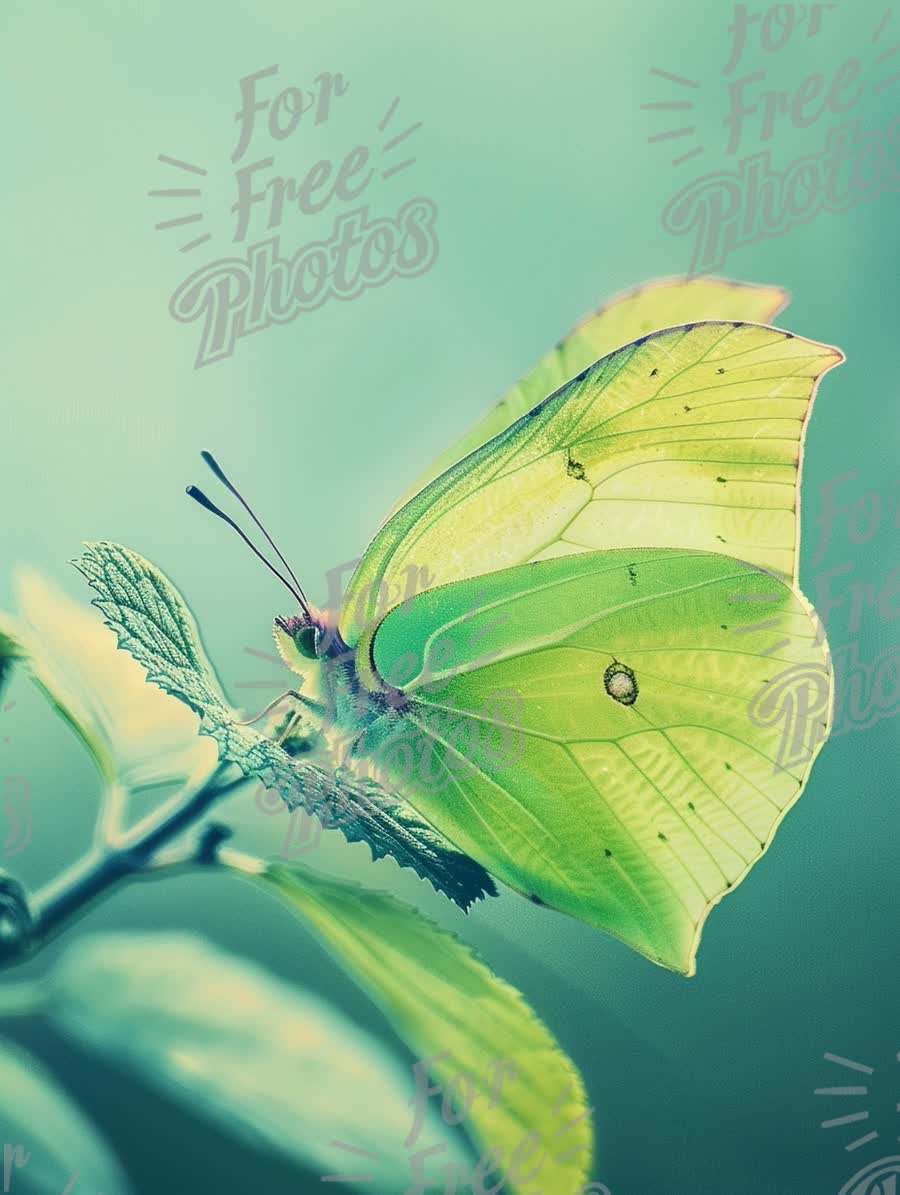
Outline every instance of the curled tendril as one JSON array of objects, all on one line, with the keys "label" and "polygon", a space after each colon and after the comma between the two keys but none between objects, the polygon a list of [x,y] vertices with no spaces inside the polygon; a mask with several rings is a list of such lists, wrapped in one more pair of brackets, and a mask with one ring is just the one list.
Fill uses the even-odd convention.
[{"label": "curled tendril", "polygon": [[9,961],[25,953],[30,943],[33,926],[33,921],[24,889],[20,883],[12,877],[4,873],[0,873],[0,963]]}]

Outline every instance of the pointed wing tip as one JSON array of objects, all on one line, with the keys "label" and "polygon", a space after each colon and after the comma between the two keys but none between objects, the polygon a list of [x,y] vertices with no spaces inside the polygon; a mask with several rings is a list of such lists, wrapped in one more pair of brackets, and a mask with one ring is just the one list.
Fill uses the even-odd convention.
[{"label": "pointed wing tip", "polygon": [[683,325],[689,330],[705,323],[733,324],[735,328],[763,329],[777,333],[787,339],[794,340],[822,351],[822,357],[826,362],[820,372],[814,376],[818,382],[828,371],[844,363],[847,358],[845,352],[838,346],[796,333],[772,323],[759,323],[752,321],[715,320],[717,321],[701,321],[693,325]]},{"label": "pointed wing tip", "polygon": [[831,345],[823,344],[824,348],[828,349],[831,359],[824,372],[845,363],[847,359],[847,355],[840,347]]},{"label": "pointed wing tip", "polygon": [[655,965],[671,973],[688,979],[695,977],[697,972],[696,961],[701,936],[706,917],[695,927],[691,940],[679,946],[673,942],[671,949],[665,949],[657,946],[657,951],[662,949],[662,953],[654,953],[647,943],[640,944],[636,941],[616,934],[612,934],[627,946],[642,955]]},{"label": "pointed wing tip", "polygon": [[787,340],[795,340],[799,343],[823,350],[823,355],[832,358],[826,370],[844,362],[847,356],[839,347],[796,333],[772,323],[748,320],[709,318],[670,325],[645,334],[607,355],[612,357],[636,347],[641,347],[647,343],[667,336],[689,334],[705,328],[724,328],[729,326],[736,332],[754,332],[765,331],[773,333]]},{"label": "pointed wing tip", "polygon": [[806,336],[795,334],[772,324],[772,330],[780,333],[789,338],[797,340],[816,349],[822,350],[821,356],[826,362],[821,372],[816,376],[820,378],[831,369],[843,364],[847,359],[844,351],[838,346]]}]

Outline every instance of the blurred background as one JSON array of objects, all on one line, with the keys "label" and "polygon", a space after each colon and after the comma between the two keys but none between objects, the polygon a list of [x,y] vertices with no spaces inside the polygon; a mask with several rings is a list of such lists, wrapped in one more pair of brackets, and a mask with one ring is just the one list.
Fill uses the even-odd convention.
[{"label": "blurred background", "polygon": [[[804,473],[801,587],[824,611],[833,651],[856,652],[855,701],[765,858],[708,921],[694,979],[668,974],[604,935],[505,893],[464,917],[422,882],[329,832],[309,863],[396,892],[475,945],[496,972],[520,988],[583,1071],[596,1112],[599,1179],[615,1194],[808,1195],[836,1191],[865,1163],[900,1151],[897,906],[900,588],[890,579],[899,562],[897,145],[875,135],[898,118],[900,11],[885,15],[884,2],[732,7],[717,0],[512,4],[275,0],[183,6],[171,0],[88,0],[76,7],[35,2],[5,5],[0,23],[4,179],[0,444],[0,608],[13,609],[12,567],[26,561],[85,601],[88,588],[67,562],[87,539],[118,540],[158,563],[189,599],[231,699],[254,710],[278,693],[279,670],[252,653],[271,651],[271,617],[291,612],[288,597],[229,532],[184,497],[186,482],[206,483],[199,450],[211,449],[241,485],[318,604],[327,601],[329,572],[359,556],[388,510],[417,474],[581,316],[620,289],[692,268],[697,228],[676,237],[662,222],[669,201],[693,184],[695,217],[713,219],[727,187],[698,183],[768,150],[773,171],[824,153],[832,129],[855,120],[870,149],[841,175],[846,201],[787,227],[767,194],[741,190],[741,221],[768,219],[781,234],[734,247],[714,273],[788,288],[793,298],[779,325],[844,349],[848,363],[825,379],[809,429]],[[189,276],[278,234],[283,258],[332,235],[336,218],[365,204],[371,223],[421,196],[436,206],[437,258],[420,276],[393,279],[236,340],[233,353],[196,368],[204,320],[177,321],[168,306]],[[27,1019],[0,1025],[56,1073],[114,1144],[138,1191],[318,1190],[318,1177],[239,1143]],[[99,929],[192,929],[319,994],[403,1054],[386,1023],[293,917],[251,888],[215,875],[131,887],[89,913],[68,937]],[[5,866],[30,886],[44,882],[89,844],[98,786],[89,758],[24,677],[14,680],[0,724],[0,773],[25,776],[32,787],[33,841]],[[267,205],[253,204],[244,241],[235,243],[236,168],[273,158],[249,183],[257,190],[274,175],[301,179],[318,159],[341,161],[358,145],[369,146],[375,173],[362,194],[305,214],[286,201],[280,226],[267,228]],[[273,137],[260,108],[249,147],[236,163],[242,78],[278,64],[257,86],[261,102],[339,72],[347,85],[318,125],[311,107],[289,135]],[[827,1052],[873,1067],[864,1104],[879,1138],[848,1152],[859,1126],[820,1128],[829,1113],[812,1092],[837,1080]],[[276,854],[287,818],[262,814],[248,791],[229,810],[243,849]],[[742,96],[746,113],[731,153],[729,117]],[[61,947],[57,943],[19,974],[42,974]],[[725,74],[742,28],[739,9],[749,18],[740,60]],[[882,717],[865,711],[877,674]],[[200,190],[199,196],[149,196],[169,189]]]}]

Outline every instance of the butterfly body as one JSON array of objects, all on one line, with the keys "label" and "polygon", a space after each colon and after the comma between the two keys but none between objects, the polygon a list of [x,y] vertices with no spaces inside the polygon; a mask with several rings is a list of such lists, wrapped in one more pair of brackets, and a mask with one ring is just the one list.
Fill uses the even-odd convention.
[{"label": "butterfly body", "polygon": [[300,698],[305,707],[304,723],[309,726],[311,722],[316,734],[326,733],[331,738],[333,752],[336,744],[341,744],[340,763],[361,754],[367,730],[382,718],[404,715],[410,703],[400,687],[389,684],[368,666],[365,655],[343,644],[336,625],[327,613],[311,608],[309,613],[276,617],[273,630],[276,646],[283,659],[300,678]]}]

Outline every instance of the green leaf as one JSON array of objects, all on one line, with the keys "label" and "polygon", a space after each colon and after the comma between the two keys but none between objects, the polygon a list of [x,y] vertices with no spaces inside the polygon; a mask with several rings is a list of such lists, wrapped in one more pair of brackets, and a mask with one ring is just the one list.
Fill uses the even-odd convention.
[{"label": "green leaf", "polygon": [[385,794],[376,784],[292,758],[280,745],[239,722],[226,700],[201,643],[199,632],[186,603],[171,582],[153,565],[134,552],[112,543],[93,543],[76,564],[99,596],[94,601],[122,646],[147,670],[149,680],[193,708],[201,717],[200,732],[215,739],[221,760],[235,763],[245,775],[258,777],[268,787],[278,790],[290,809],[303,803],[307,811],[330,818],[336,806],[340,808],[339,827],[349,842],[366,841],[376,859],[390,854],[402,866],[410,867],[465,909],[483,895],[497,892],[485,869],[451,847],[396,794]]},{"label": "green leaf", "polygon": [[[515,989],[496,977],[464,944],[391,896],[287,865],[273,864],[257,877],[307,919],[423,1060],[438,1056],[426,1069],[430,1085],[479,1092],[463,1125],[479,1145],[479,1152],[501,1149],[511,1190],[537,1195],[540,1191],[576,1193],[588,1178],[593,1148],[591,1117],[581,1076],[553,1037]],[[526,1182],[517,1182],[511,1160],[533,1132],[541,1146],[528,1165],[519,1166],[520,1175],[528,1177],[543,1157],[541,1170]],[[507,1075],[498,1095],[496,1083],[500,1074]]]},{"label": "green leaf", "polygon": [[19,569],[15,578],[19,619],[0,618],[0,654],[5,655],[4,643],[15,653],[26,658],[35,681],[86,744],[105,780],[132,790],[163,783],[193,779],[201,785],[218,763],[211,745],[198,736],[199,720],[189,709],[146,682],[146,671],[132,658],[117,649],[116,639],[92,610],[74,602],[31,570]]},{"label": "green leaf", "polygon": [[[409,1174],[403,1141],[409,1127],[410,1077],[384,1046],[313,996],[288,985],[251,962],[225,954],[196,936],[178,933],[101,933],[84,938],[68,949],[50,978],[49,1014],[64,1031],[90,1047],[132,1066],[138,1073],[238,1135],[322,1172],[373,1176],[362,1190],[397,1195]],[[462,1165],[469,1160],[434,1112],[425,1132],[429,1146],[449,1141],[450,1156]]]},{"label": "green leaf", "polygon": [[128,1183],[110,1149],[68,1096],[30,1055],[4,1041],[0,1046],[0,1090],[3,1094],[3,1106],[0,1112],[0,1142],[4,1155],[2,1166],[9,1165],[7,1189],[17,1195],[60,1195],[77,1171],[77,1186],[72,1190],[109,1195],[128,1195]]}]

